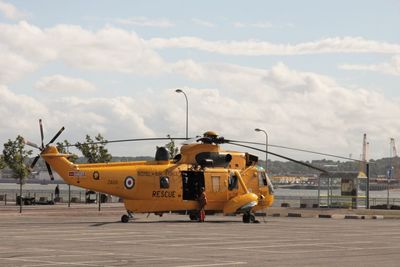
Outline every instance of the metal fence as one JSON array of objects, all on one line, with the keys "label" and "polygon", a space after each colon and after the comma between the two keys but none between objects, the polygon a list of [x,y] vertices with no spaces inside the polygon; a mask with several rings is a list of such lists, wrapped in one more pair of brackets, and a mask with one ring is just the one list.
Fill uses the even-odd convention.
[{"label": "metal fence", "polygon": [[[99,198],[99,194],[87,194],[87,191],[83,190],[70,190],[70,196],[68,190],[60,190],[60,194],[58,198],[55,197],[54,193],[47,190],[23,190],[22,198],[27,198],[34,199],[37,204],[45,204],[54,201],[52,202],[68,203],[69,197],[71,203],[97,203]],[[321,196],[319,203],[319,207],[342,208],[347,208],[351,207],[366,208],[366,197],[361,197],[355,198],[344,196],[330,196],[332,197]],[[306,208],[314,208],[318,207],[318,197],[288,196],[275,196],[274,207],[283,207]],[[19,190],[0,190],[0,205],[15,205],[19,196]],[[370,199],[370,207],[388,205],[392,208],[400,207],[400,198],[379,198],[375,197]],[[114,203],[123,201],[120,197],[102,194],[101,198],[102,202]]]},{"label": "metal fence", "polygon": [[[29,199],[35,201],[29,201],[38,204],[45,204],[64,203],[68,203],[70,198],[70,203],[97,203],[99,199],[99,194],[94,192],[90,192],[82,190],[71,190],[70,193],[66,190],[60,190],[60,194],[57,198],[54,193],[44,190],[23,190],[22,197],[24,199]],[[0,205],[15,205],[19,200],[19,190],[0,190]],[[110,203],[121,202],[121,198],[111,195],[101,194],[100,198],[102,201],[102,203]]]},{"label": "metal fence", "polygon": [[[328,197],[324,196],[319,198],[319,207],[338,208],[366,208],[366,197],[333,196]],[[275,196],[274,207],[283,207],[306,208],[318,208],[318,197],[286,196]],[[389,205],[389,208],[395,209],[400,208],[400,198],[379,198],[375,197],[370,199],[370,208],[374,208],[374,206],[381,206],[381,207]]]}]

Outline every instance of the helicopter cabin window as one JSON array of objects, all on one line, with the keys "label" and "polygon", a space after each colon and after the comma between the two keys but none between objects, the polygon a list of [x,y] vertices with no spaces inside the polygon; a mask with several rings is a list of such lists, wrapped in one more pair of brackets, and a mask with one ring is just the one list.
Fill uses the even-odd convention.
[{"label": "helicopter cabin window", "polygon": [[231,190],[238,189],[238,178],[235,174],[231,173],[228,179],[228,190],[233,191]]},{"label": "helicopter cabin window", "polygon": [[169,180],[170,179],[166,176],[161,176],[160,179],[160,188],[163,189],[168,189],[170,185]]},{"label": "helicopter cabin window", "polygon": [[212,179],[212,188],[213,192],[219,192],[220,190],[220,176],[213,176],[211,177]]}]

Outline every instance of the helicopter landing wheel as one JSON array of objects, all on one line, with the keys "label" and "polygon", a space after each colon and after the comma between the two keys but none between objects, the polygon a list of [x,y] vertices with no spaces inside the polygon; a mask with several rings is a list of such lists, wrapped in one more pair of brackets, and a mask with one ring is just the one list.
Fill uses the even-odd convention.
[{"label": "helicopter landing wheel", "polygon": [[130,217],[128,215],[124,214],[123,216],[122,214],[121,221],[123,223],[128,223],[130,219]]},{"label": "helicopter landing wheel", "polygon": [[243,223],[254,223],[256,220],[254,215],[250,213],[244,213],[243,216],[243,220],[242,218]]},{"label": "helicopter landing wheel", "polygon": [[133,219],[133,212],[132,212],[129,210],[127,210],[127,217],[128,215],[129,219]]}]

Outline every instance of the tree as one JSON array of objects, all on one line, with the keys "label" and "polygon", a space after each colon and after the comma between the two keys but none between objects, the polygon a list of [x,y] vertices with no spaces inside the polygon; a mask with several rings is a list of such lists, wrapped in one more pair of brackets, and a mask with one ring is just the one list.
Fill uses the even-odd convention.
[{"label": "tree", "polygon": [[[110,162],[112,158],[111,154],[109,154],[107,149],[105,147],[106,143],[107,145],[107,140],[104,139],[101,134],[98,134],[95,138],[96,141],[93,141],[92,138],[88,135],[86,135],[86,142],[84,143],[77,143],[76,147],[80,150],[89,163],[97,163]],[[99,211],[100,211],[101,196],[100,192],[98,195]]]},{"label": "tree", "polygon": [[165,146],[169,153],[170,157],[170,158],[174,158],[179,152],[179,150],[176,146],[174,140],[169,136],[171,135],[167,135],[168,138],[170,138],[170,142],[165,145]]},{"label": "tree", "polygon": [[6,166],[6,164],[5,164],[3,155],[0,155],[0,173],[1,175],[1,170],[5,168]]},{"label": "tree", "polygon": [[0,170],[5,168],[6,166],[5,162],[4,161],[4,156],[2,155],[0,155]]},{"label": "tree", "polygon": [[18,135],[15,141],[10,140],[4,144],[3,154],[3,158],[4,162],[12,171],[15,177],[15,178],[19,179],[20,187],[20,214],[22,211],[22,186],[24,182],[30,171],[28,166],[24,164],[29,160],[29,156],[32,154],[32,150],[25,150],[25,143],[23,137]]},{"label": "tree", "polygon": [[107,145],[107,140],[104,139],[101,134],[98,134],[95,138],[96,141],[93,141],[92,138],[88,135],[86,135],[86,142],[84,143],[77,143],[76,147],[80,150],[89,163],[95,163],[110,162],[112,158],[111,154],[109,154],[107,149],[105,147],[106,143]]},{"label": "tree", "polygon": [[[62,142],[57,142],[56,147],[57,145],[57,148],[60,153],[69,154],[70,154],[69,149],[69,148],[71,145],[72,144],[67,141],[69,140],[65,140]],[[73,154],[71,154],[71,156],[69,158],[70,161],[74,163],[77,161],[78,157],[77,155]]]}]

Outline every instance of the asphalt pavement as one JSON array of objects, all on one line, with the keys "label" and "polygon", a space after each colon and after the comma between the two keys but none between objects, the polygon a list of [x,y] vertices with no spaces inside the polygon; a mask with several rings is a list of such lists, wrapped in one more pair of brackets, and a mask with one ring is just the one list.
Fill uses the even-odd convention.
[{"label": "asphalt pavement", "polygon": [[186,215],[165,214],[161,217],[155,215],[139,214],[130,223],[120,223],[120,217],[124,212],[122,204],[103,205],[100,213],[95,205],[75,205],[69,208],[65,205],[24,207],[23,213],[19,214],[15,206],[0,207],[0,266],[192,266],[363,266],[398,266],[400,261],[400,220],[346,219],[318,218],[310,216],[302,217],[258,217],[260,223],[250,224],[243,224],[240,216],[207,216],[205,223],[191,222]]}]

